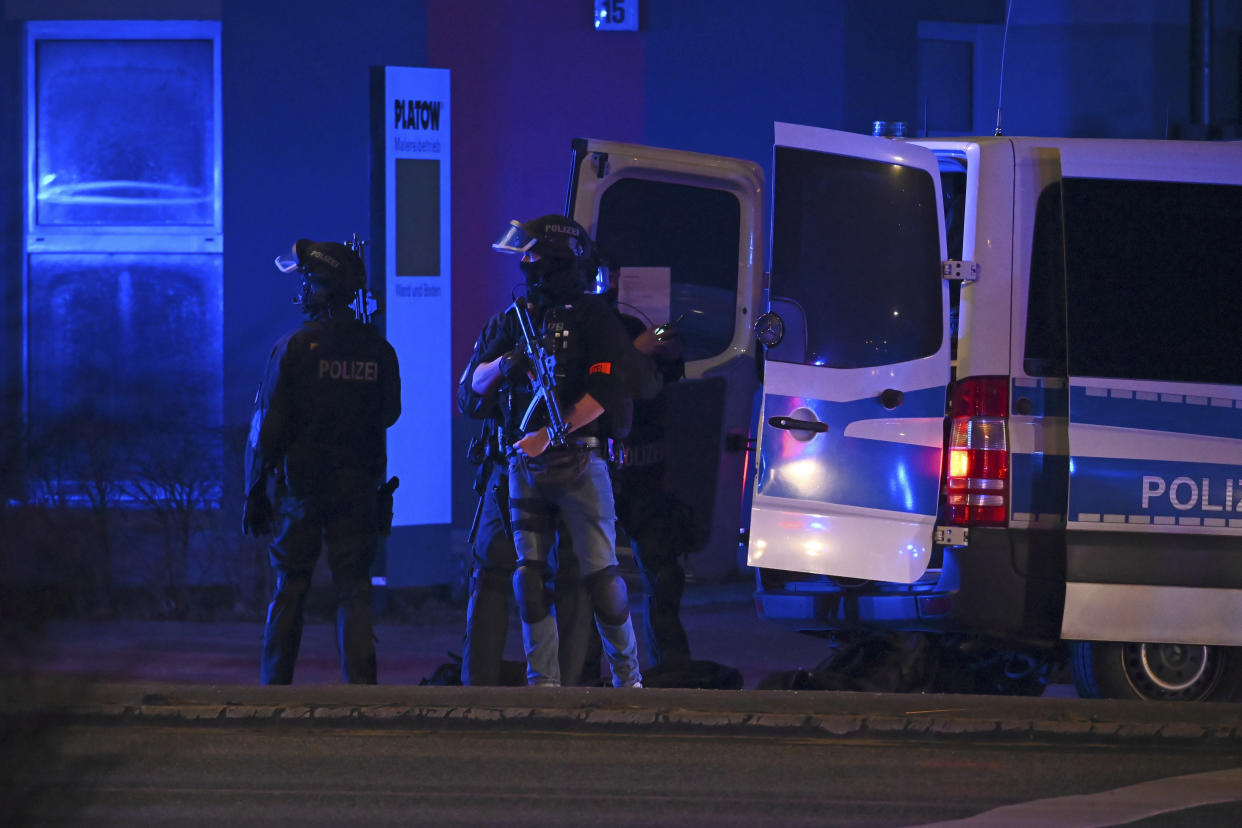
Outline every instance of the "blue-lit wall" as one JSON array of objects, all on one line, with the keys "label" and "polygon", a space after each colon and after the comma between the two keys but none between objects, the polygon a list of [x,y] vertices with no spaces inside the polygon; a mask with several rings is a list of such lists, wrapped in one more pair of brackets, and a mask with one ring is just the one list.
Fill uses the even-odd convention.
[{"label": "blue-lit wall", "polygon": [[[222,22],[224,156],[223,404],[226,423],[245,424],[259,373],[273,339],[300,320],[290,285],[271,268],[272,256],[299,236],[331,238],[371,232],[368,71],[372,65],[424,65],[451,69],[453,93],[453,375],[459,373],[482,321],[507,300],[517,274],[511,259],[493,254],[488,244],[507,220],[563,208],[571,139],[580,135],[745,157],[769,167],[772,121],[783,120],[862,132],[876,119],[905,119],[916,132],[923,121],[917,64],[920,20],[1000,32],[1006,0],[823,0],[814,3],[797,0],[644,0],[640,33],[596,33],[587,0],[548,0],[522,4],[475,0],[306,0],[294,5],[276,0],[117,0],[106,5],[113,16],[218,18]],[[1005,133],[1161,138],[1165,125],[1186,122],[1189,110],[1189,2],[1080,3],[1015,0],[1005,66]],[[21,388],[21,117],[5,117],[0,125],[0,259],[3,275],[0,375],[6,419],[15,415]],[[21,112],[21,24],[26,18],[97,18],[101,4],[84,0],[8,0],[0,30],[0,100],[9,115]],[[1238,122],[1238,34],[1242,27],[1242,1],[1215,0],[1214,121]],[[976,129],[990,131],[1000,67],[986,68],[975,99]],[[468,523],[472,502],[464,462],[455,468],[455,522]],[[451,406],[451,388],[427,390]],[[459,421],[454,438],[460,442],[471,426]]]},{"label": "blue-lit wall", "polygon": [[416,0],[369,0],[350,4],[327,0],[303,0],[295,4],[270,0],[249,0],[244,3],[225,3],[222,18],[222,76],[224,143],[225,316],[224,320],[225,418],[234,423],[248,420],[259,375],[274,338],[303,320],[291,299],[298,286],[276,272],[271,260],[300,237],[345,240],[354,232],[366,239],[370,234],[370,133],[369,72],[372,65],[424,65],[427,60],[426,3]]}]

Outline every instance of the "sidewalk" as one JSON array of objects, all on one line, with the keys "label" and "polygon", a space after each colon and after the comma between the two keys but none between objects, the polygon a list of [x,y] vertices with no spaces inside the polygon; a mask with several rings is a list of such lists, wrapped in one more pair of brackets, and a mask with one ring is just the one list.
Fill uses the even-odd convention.
[{"label": "sidewalk", "polygon": [[[1218,704],[1161,704],[1075,699],[1071,688],[1055,687],[1042,698],[800,691],[757,691],[754,686],[770,673],[817,665],[826,651],[826,642],[783,629],[755,616],[749,583],[689,587],[682,616],[696,657],[732,665],[742,670],[746,690],[723,690],[418,686],[453,652],[459,654],[465,611],[444,606],[428,608],[416,623],[377,627],[380,686],[353,686],[340,683],[331,624],[308,623],[293,687],[261,687],[257,680],[262,624],[141,621],[58,621],[0,654],[0,692],[4,693],[6,713],[137,720],[232,722],[241,720],[432,727],[454,722],[486,726],[535,720],[546,727],[731,728],[740,732],[787,733],[825,737],[1001,738],[1139,740],[1242,747],[1242,706]],[[510,658],[521,658],[516,622],[510,630]]]},{"label": "sidewalk", "polygon": [[[236,685],[256,685],[263,625],[256,622],[226,622],[206,623],[140,620],[100,621],[76,620],[50,622],[40,635],[24,641],[25,657],[8,656],[0,665],[6,672],[88,676],[115,681],[160,682]],[[825,641],[789,631],[756,617],[750,583],[738,582],[719,585],[689,585],[684,599],[682,616],[695,657],[734,666],[742,671],[746,688],[754,688],[761,679],[774,672],[814,666],[828,653]],[[416,611],[410,624],[380,623],[376,627],[379,680],[384,685],[418,685],[454,654],[460,655],[465,624],[465,609],[434,603]],[[340,683],[333,624],[308,619],[295,676],[297,686]],[[511,619],[506,658],[522,660],[520,629],[516,617]],[[637,592],[632,603],[640,644],[640,662],[649,664],[642,638],[642,613]]]}]

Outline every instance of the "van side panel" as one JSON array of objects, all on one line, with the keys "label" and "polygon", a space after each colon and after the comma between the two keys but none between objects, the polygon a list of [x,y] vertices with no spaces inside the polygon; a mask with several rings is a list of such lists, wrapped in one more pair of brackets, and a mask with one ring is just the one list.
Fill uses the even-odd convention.
[{"label": "van side panel", "polygon": [[1067,578],[1073,582],[1197,588],[1221,588],[1242,590],[1242,554],[1237,537],[1144,533],[1129,531],[1070,531],[1067,542]]},{"label": "van side panel", "polygon": [[1068,640],[1161,642],[1233,646],[1242,646],[1242,632],[1237,625],[1237,619],[1242,616],[1242,590],[1238,589],[1071,582],[1066,584],[1066,598],[1061,637]]},{"label": "van side panel", "polygon": [[1116,146],[1066,141],[1061,143],[1065,170],[1065,207],[1070,464],[1066,540],[1066,593],[1062,637],[1083,640],[1242,645],[1242,363],[1226,343],[1237,342],[1236,310],[1242,303],[1242,146],[1119,141]]},{"label": "van side panel", "polygon": [[[1086,532],[1094,529],[1177,535],[1242,535],[1242,437],[1242,409],[1235,400],[1203,388],[1197,393],[1183,393],[1189,389],[1168,383],[1123,383],[1096,379],[1073,382],[1070,391],[1073,420],[1069,436],[1074,449],[1069,502],[1069,528]],[[1146,389],[1120,386],[1147,385]]]}]

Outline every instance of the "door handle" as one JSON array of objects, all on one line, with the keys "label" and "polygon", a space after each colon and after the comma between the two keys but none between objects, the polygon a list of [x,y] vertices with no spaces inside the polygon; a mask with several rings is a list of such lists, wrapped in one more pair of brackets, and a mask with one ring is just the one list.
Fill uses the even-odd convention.
[{"label": "door handle", "polygon": [[828,432],[829,428],[827,424],[819,421],[811,421],[782,416],[770,417],[768,424],[778,429],[808,431],[818,433]]}]

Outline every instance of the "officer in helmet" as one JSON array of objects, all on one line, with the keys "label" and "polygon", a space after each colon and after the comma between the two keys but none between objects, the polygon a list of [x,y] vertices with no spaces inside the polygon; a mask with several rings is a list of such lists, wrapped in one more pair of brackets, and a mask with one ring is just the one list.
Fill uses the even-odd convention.
[{"label": "officer in helmet", "polygon": [[[369,575],[380,535],[392,515],[384,515],[379,493],[385,470],[385,431],[400,415],[400,382],[396,352],[375,328],[358,320],[349,306],[367,284],[362,259],[345,244],[299,239],[290,253],[276,258],[278,269],[302,276],[300,303],[308,321],[275,342],[256,400],[247,448],[243,531],[260,536],[278,530],[269,550],[276,580],[265,628],[261,666],[262,684],[291,684],[302,634],[305,600],[319,553],[325,549],[335,589],[337,641],[343,679],[352,683],[377,683]],[[269,499],[268,483],[275,478],[276,508]]]},{"label": "officer in helmet", "polygon": [[[478,466],[474,487],[479,499],[469,538],[473,555],[460,672],[462,685],[483,686],[526,684],[525,665],[504,660],[514,591],[512,582],[517,563],[509,514],[508,459],[498,440],[505,420],[495,391],[481,396],[470,387],[477,366],[512,350],[514,331],[510,310],[495,313],[480,332],[468,363],[458,383],[456,399],[459,412],[484,422],[479,436],[470,444],[469,459]],[[560,646],[559,657],[563,683],[575,683],[565,677],[579,675],[590,642],[589,603],[566,533],[558,530],[553,557],[547,562],[546,585],[553,593]],[[598,655],[600,651],[597,641],[591,652]],[[598,678],[599,659],[594,662]]]},{"label": "officer in helmet", "polygon": [[614,686],[642,686],[626,586],[618,570],[615,546],[615,510],[605,451],[608,438],[625,436],[632,397],[658,394],[660,380],[651,362],[635,350],[617,316],[601,297],[587,292],[596,271],[591,240],[581,226],[565,216],[548,215],[522,223],[512,222],[492,248],[520,256],[530,317],[541,347],[554,356],[558,402],[567,434],[560,445],[546,417],[521,423],[535,392],[515,310],[509,313],[490,351],[497,356],[477,364],[469,378],[471,391],[482,396],[497,393],[503,421],[499,443],[507,453],[511,524],[518,563],[512,583],[521,619],[529,685],[560,685],[558,628],[545,591],[545,569],[555,542],[558,520],[569,537],[591,602]]}]

